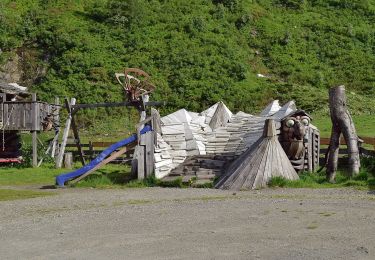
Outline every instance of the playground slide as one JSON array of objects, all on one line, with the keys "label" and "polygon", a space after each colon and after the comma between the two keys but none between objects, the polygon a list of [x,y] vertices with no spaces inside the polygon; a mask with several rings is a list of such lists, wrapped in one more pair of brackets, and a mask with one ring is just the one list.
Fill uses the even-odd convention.
[{"label": "playground slide", "polygon": [[[122,147],[126,146],[136,141],[137,141],[137,136],[138,135],[135,134],[131,135],[131,136],[112,145],[106,149],[101,153],[93,160],[88,164],[84,166],[81,168],[69,173],[58,175],[56,178],[56,184],[61,187],[63,187],[65,183],[66,182],[73,179],[78,177],[84,174],[95,167],[95,166],[99,164],[109,155],[119,148]],[[151,130],[151,126],[145,126],[141,131],[140,133],[143,134]]]}]

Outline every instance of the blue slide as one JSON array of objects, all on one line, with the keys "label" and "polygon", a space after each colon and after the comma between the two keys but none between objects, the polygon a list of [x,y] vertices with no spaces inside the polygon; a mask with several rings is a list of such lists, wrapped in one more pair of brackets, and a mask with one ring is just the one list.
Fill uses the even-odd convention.
[{"label": "blue slide", "polygon": [[[101,153],[93,160],[88,164],[84,166],[81,168],[69,173],[58,175],[56,178],[56,184],[61,187],[63,187],[65,183],[66,182],[73,179],[78,177],[84,174],[88,171],[90,170],[103,161],[106,157],[119,148],[127,145],[136,141],[137,140],[137,136],[138,135],[134,134],[133,135],[112,145],[106,149]],[[140,133],[143,134],[152,130],[150,126],[145,126],[141,131]]]}]

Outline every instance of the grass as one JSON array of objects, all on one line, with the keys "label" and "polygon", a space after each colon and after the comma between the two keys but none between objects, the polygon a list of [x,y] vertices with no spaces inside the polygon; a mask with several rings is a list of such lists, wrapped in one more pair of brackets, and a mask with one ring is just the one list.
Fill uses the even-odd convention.
[{"label": "grass", "polygon": [[[60,174],[72,171],[67,169],[55,169],[53,164],[46,164],[38,168],[28,168],[6,167],[0,167],[0,186],[11,186],[34,185],[51,185],[55,184],[55,177]],[[78,187],[110,187],[110,186],[123,184],[127,182],[129,178],[130,169],[129,166],[110,164],[103,167],[77,184]],[[80,163],[76,163],[75,168],[81,167]]]},{"label": "grass", "polygon": [[4,201],[15,200],[33,198],[47,196],[53,195],[55,193],[47,192],[42,192],[26,190],[18,190],[4,189],[0,189],[0,201]]},{"label": "grass", "polygon": [[127,165],[108,164],[103,167],[79,182],[73,185],[73,187],[85,187],[102,188],[121,187],[128,183],[132,179],[130,174],[131,168]]},{"label": "grass", "polygon": [[344,172],[338,172],[336,176],[336,183],[329,183],[326,179],[325,174],[311,173],[307,172],[300,174],[300,180],[288,180],[284,178],[279,176],[271,178],[268,184],[269,187],[275,187],[298,188],[331,188],[354,187],[360,189],[367,189],[371,190],[375,189],[375,178],[364,169],[360,173],[360,174],[352,178],[348,177]]},{"label": "grass", "polygon": [[65,169],[56,169],[51,166],[53,165],[44,166],[39,168],[26,168],[4,167],[0,167],[0,186],[15,185],[34,185],[47,184],[51,185],[55,183],[55,177],[60,174],[68,171]]},{"label": "grass", "polygon": [[[375,116],[373,115],[352,115],[353,119],[357,132],[358,135],[362,137],[374,137],[375,135]],[[313,121],[312,123],[316,126],[317,126],[320,131],[322,137],[330,137],[331,133],[331,129],[332,125],[331,120],[328,114],[326,115],[316,114],[315,116],[313,113]]]}]

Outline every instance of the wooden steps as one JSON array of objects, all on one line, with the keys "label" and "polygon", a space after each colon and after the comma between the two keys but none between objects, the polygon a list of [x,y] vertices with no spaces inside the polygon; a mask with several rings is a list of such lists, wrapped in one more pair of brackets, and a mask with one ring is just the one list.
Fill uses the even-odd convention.
[{"label": "wooden steps", "polygon": [[191,185],[197,183],[200,185],[206,183],[212,183],[214,180],[222,175],[223,171],[228,163],[233,157],[228,158],[223,156],[215,157],[217,156],[201,155],[189,157],[181,164],[170,172],[166,177],[162,178],[162,181],[172,181],[181,178],[183,183]]}]

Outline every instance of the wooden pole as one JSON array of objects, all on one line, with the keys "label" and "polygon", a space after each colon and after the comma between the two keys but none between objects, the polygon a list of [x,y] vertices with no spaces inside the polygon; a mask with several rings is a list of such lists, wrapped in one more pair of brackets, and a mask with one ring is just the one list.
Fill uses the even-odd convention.
[{"label": "wooden pole", "polygon": [[[56,159],[56,168],[61,168],[62,166],[63,159],[66,145],[70,128],[71,125],[72,115],[69,113],[68,117],[66,121],[65,127],[62,139],[61,147],[60,148],[59,153]],[[75,104],[76,100],[75,98],[71,98],[70,105],[72,106]]]},{"label": "wooden pole", "polygon": [[37,119],[38,121],[37,115],[38,117],[37,110],[37,105],[36,101],[37,101],[36,93],[32,93],[32,118],[33,125],[32,132],[32,165],[33,167],[37,167],[38,165],[38,158],[37,148],[38,150],[37,141],[37,130],[36,132],[37,126]]},{"label": "wooden pole", "polygon": [[357,175],[359,172],[360,164],[358,142],[358,138],[354,124],[351,116],[347,107],[347,101],[345,93],[345,86],[342,85],[337,87],[331,88],[329,92],[329,97],[330,109],[332,124],[332,128],[330,144],[328,153],[327,170],[327,180],[332,182],[334,181],[337,168],[340,140],[340,136],[342,132],[345,139],[348,149],[349,165],[348,169],[351,176]]},{"label": "wooden pole", "polygon": [[58,138],[60,130],[60,117],[59,112],[60,114],[60,109],[58,108],[59,102],[60,104],[59,97],[55,97],[55,110],[53,116],[54,120],[56,121],[58,125],[56,129],[55,130],[55,136],[57,136],[57,137],[54,141],[52,145],[51,157],[54,158],[56,155],[56,151],[58,147]]},{"label": "wooden pole", "polygon": [[69,114],[71,115],[71,125],[73,132],[74,137],[75,139],[75,143],[77,147],[80,157],[82,165],[84,166],[86,163],[84,157],[84,153],[81,144],[79,134],[74,117],[74,115],[72,112],[72,110],[68,100],[65,100],[65,104]]}]

